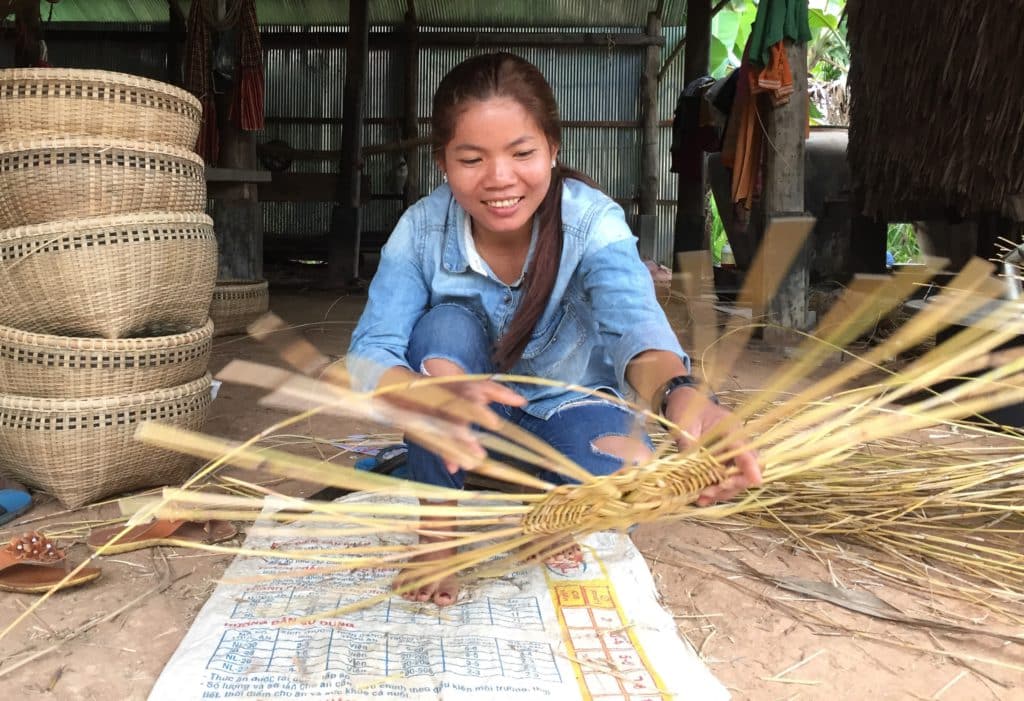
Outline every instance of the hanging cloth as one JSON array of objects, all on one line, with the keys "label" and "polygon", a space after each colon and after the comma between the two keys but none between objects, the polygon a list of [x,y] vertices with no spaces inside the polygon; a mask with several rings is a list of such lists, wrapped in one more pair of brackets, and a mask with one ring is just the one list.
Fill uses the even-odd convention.
[{"label": "hanging cloth", "polygon": [[760,0],[748,42],[750,60],[768,67],[772,61],[772,47],[788,38],[795,43],[805,43],[811,39],[808,12],[808,0]]},{"label": "hanging cloth", "polygon": [[260,130],[264,128],[264,74],[263,57],[255,5],[255,0],[241,0],[242,7],[239,22],[239,48],[238,71],[235,76],[234,85],[234,92],[229,118],[242,129],[248,131]]},{"label": "hanging cloth", "polygon": [[194,150],[208,163],[216,164],[219,148],[219,137],[211,71],[211,61],[210,56],[211,42],[210,29],[204,17],[203,0],[193,0],[187,22],[187,32],[184,83],[184,87],[201,101],[202,115],[200,129]]}]

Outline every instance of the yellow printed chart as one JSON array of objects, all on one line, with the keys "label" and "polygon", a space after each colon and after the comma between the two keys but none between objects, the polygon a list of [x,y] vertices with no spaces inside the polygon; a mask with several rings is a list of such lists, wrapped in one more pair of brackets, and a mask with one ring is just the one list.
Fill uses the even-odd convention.
[{"label": "yellow printed chart", "polygon": [[[381,698],[480,701],[488,699],[612,701],[711,700],[728,699],[728,693],[677,635],[673,618],[658,605],[653,581],[642,557],[626,536],[598,533],[585,541],[583,563],[535,567],[467,585],[456,605],[442,609],[397,598],[341,616],[331,613],[360,598],[385,591],[392,574],[386,571],[308,572],[306,563],[271,557],[236,558],[151,691],[150,701],[183,701],[213,699],[310,699],[340,701]],[[247,549],[318,549],[403,541],[407,536],[314,537],[300,524],[273,524],[268,520],[258,522],[262,534],[246,538]],[[360,494],[348,499],[372,499]],[[267,510],[279,506],[268,500]]]}]

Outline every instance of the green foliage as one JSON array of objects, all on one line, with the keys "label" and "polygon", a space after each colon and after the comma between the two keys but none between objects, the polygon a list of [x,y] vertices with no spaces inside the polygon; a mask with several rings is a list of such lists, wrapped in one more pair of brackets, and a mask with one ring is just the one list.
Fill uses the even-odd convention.
[{"label": "green foliage", "polygon": [[[812,39],[808,46],[808,58],[811,75],[822,81],[833,81],[846,74],[849,68],[849,52],[846,40],[846,22],[840,22],[845,5],[845,0],[809,0],[809,23]],[[709,71],[714,78],[722,78],[739,65],[742,55],[757,13],[757,2],[753,0],[734,0],[713,18]]]},{"label": "green foliage", "polygon": [[712,20],[712,35],[709,68],[710,75],[716,78],[721,78],[740,65],[740,61],[757,12],[756,2],[749,0],[735,0],[730,5],[718,13]]},{"label": "green foliage", "polygon": [[892,253],[896,263],[910,263],[921,262],[921,251],[915,231],[912,225],[908,223],[896,223],[888,225],[887,238],[887,250]]},{"label": "green foliage", "polygon": [[723,246],[729,242],[718,210],[717,204],[713,196],[709,193],[707,199],[708,206],[711,223],[710,242],[712,254],[712,261],[715,266],[720,263]]}]

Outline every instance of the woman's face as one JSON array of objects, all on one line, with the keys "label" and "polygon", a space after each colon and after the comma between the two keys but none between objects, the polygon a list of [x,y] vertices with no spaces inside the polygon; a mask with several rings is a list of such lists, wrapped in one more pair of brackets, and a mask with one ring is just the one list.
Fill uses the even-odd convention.
[{"label": "woman's face", "polygon": [[456,123],[453,136],[438,159],[439,166],[447,173],[449,185],[456,200],[472,216],[475,236],[498,236],[502,238],[529,237],[533,216],[546,194],[552,177],[552,162],[557,154],[557,146],[552,147],[533,117],[515,99],[496,97],[481,101],[473,101],[464,108]]}]

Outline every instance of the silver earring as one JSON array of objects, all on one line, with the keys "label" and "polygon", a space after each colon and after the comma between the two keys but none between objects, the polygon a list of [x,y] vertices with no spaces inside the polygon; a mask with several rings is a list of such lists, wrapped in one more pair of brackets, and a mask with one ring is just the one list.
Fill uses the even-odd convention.
[{"label": "silver earring", "polygon": [[551,168],[553,169],[557,167],[557,163],[556,159],[553,158],[551,162]]},{"label": "silver earring", "polygon": [[448,177],[446,172],[442,172],[442,181],[445,183],[449,182],[448,181]]}]

